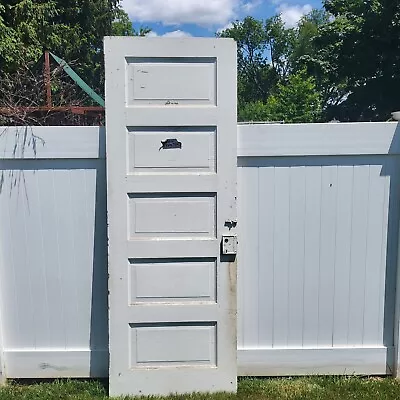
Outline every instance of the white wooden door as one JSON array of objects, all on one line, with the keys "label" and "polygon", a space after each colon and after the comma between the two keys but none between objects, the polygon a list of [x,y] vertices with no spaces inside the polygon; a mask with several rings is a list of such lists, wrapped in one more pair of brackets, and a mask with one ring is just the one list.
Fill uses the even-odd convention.
[{"label": "white wooden door", "polygon": [[107,37],[105,42],[109,250],[110,395],[162,395],[171,393],[236,391],[236,257],[222,255],[222,240],[226,241],[227,251],[235,253],[231,239],[222,236],[235,234],[236,205],[236,44],[231,39],[199,39],[125,38]]}]

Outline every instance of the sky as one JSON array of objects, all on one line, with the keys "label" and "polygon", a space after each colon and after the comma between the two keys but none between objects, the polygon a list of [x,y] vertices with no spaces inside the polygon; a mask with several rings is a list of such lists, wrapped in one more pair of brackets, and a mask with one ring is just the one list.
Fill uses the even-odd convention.
[{"label": "sky", "polygon": [[249,15],[259,19],[265,19],[276,14],[280,13],[287,27],[293,27],[301,17],[312,9],[321,7],[321,0],[122,0],[123,7],[133,21],[135,28],[145,26],[152,29],[150,36],[182,37],[186,36],[205,37],[214,37],[216,32],[229,26],[231,22]]}]

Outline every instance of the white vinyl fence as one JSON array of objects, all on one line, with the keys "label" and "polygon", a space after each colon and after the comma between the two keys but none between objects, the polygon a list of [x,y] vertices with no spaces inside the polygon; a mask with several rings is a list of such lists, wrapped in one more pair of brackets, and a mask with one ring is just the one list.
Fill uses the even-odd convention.
[{"label": "white vinyl fence", "polygon": [[395,298],[399,220],[400,132],[396,124],[325,124],[284,126],[241,126],[239,132],[239,197],[240,249],[238,262],[239,330],[238,348],[239,372],[245,375],[291,375],[320,373],[333,374],[389,374],[393,371]]},{"label": "white vinyl fence", "polygon": [[[400,129],[396,123],[370,123],[362,124],[266,125],[241,125],[238,129],[239,228],[238,283],[238,375],[365,374],[397,374],[398,332],[398,301],[396,294],[400,185]],[[0,276],[1,364],[4,378],[108,377],[108,345],[105,133],[103,128],[91,127],[0,128]]]},{"label": "white vinyl fence", "polygon": [[0,302],[3,354],[3,365],[6,377],[73,377],[108,376],[107,246],[106,227],[105,129],[72,127],[36,128],[0,129],[0,236]]}]

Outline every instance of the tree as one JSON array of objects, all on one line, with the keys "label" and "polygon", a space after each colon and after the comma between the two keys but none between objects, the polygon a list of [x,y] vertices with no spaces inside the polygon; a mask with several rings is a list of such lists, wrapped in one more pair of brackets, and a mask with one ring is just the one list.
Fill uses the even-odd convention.
[{"label": "tree", "polygon": [[308,123],[320,121],[322,108],[321,96],[317,89],[314,78],[309,76],[305,70],[303,70],[290,75],[286,83],[278,83],[276,90],[276,94],[269,96],[268,100],[264,103],[260,101],[247,103],[243,107],[239,112],[239,121],[284,121],[290,123]]},{"label": "tree", "polygon": [[315,40],[317,52],[310,60],[312,65],[321,71],[325,77],[324,87],[335,89],[338,95],[328,106],[326,112],[328,119],[334,117],[338,119],[351,121],[358,120],[385,120],[389,118],[391,112],[400,108],[400,99],[397,88],[400,87],[400,2],[391,0],[324,0],[324,7],[333,17],[330,22],[324,25]]},{"label": "tree", "polygon": [[0,70],[11,73],[19,68],[21,63],[28,63],[38,60],[46,48],[68,61],[79,61],[76,65],[77,72],[96,90],[103,91],[104,73],[102,47],[103,49],[103,37],[112,33],[112,23],[118,10],[118,0],[3,0],[0,9],[0,31],[2,35],[0,47]]},{"label": "tree", "polygon": [[293,54],[297,46],[297,36],[298,32],[293,28],[285,28],[285,25],[280,15],[267,19],[265,22],[265,33],[267,48],[270,55],[271,65],[280,81],[281,80],[287,78],[292,71],[294,66],[293,61]]},{"label": "tree", "polygon": [[329,21],[329,15],[324,9],[313,9],[310,13],[303,16],[300,20],[297,27],[296,45],[294,47],[291,56],[291,63],[298,66],[300,70],[304,67],[302,61],[305,56],[311,56],[315,54],[317,50],[315,43],[315,38],[319,35],[320,29],[326,25]]},{"label": "tree", "polygon": [[238,111],[238,121],[243,122],[251,122],[255,121],[272,122],[273,120],[269,109],[266,104],[261,101],[255,101],[253,102],[249,102],[244,104]]},{"label": "tree", "polygon": [[315,81],[313,77],[308,76],[307,72],[303,70],[295,74],[290,75],[286,84],[278,83],[276,94],[269,97],[266,106],[269,112],[271,121],[283,121],[291,123],[308,123],[320,121],[322,106],[320,93],[317,90]]},{"label": "tree", "polygon": [[243,21],[239,21],[233,22],[232,27],[225,30],[218,35],[221,37],[227,37],[232,38],[237,42],[238,74],[238,99],[239,105],[258,100],[266,100],[275,81],[274,72],[271,67],[268,59],[267,52],[266,34],[263,22],[247,16]]},{"label": "tree", "polygon": [[138,32],[135,29],[130,19],[128,14],[119,6],[116,11],[114,20],[112,24],[112,36],[145,36],[152,31],[151,29],[146,27],[141,27]]},{"label": "tree", "polygon": [[[302,58],[312,56],[316,50],[312,41],[318,33],[320,28],[329,19],[324,11],[312,11],[309,15],[305,16],[296,28],[286,28],[280,16],[275,16],[264,21],[255,19],[247,16],[243,21],[236,21],[232,27],[219,34],[223,37],[231,37],[237,41],[238,49],[238,114],[240,120],[264,120],[277,119],[276,111],[272,113],[271,109],[267,104],[269,98],[280,99],[279,91],[283,88],[287,88],[289,82],[296,83],[298,81],[291,81],[291,76],[299,73],[301,77],[305,77],[303,70],[309,64],[308,60]],[[313,94],[318,90],[318,81],[312,80]],[[299,118],[304,122],[313,119],[300,113],[303,117]],[[295,86],[299,90],[298,94],[306,94],[308,90],[301,90],[299,86]],[[307,103],[310,99],[306,98],[303,102]],[[278,120],[287,119],[279,116]],[[312,77],[311,66],[309,72]],[[304,83],[312,84],[308,80]],[[319,108],[315,115],[319,115]],[[319,95],[320,100],[325,98]]]}]

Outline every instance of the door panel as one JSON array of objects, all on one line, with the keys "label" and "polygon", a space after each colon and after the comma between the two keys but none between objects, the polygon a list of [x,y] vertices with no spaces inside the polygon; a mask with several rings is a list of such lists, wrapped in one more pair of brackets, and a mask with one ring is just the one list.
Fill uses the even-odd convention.
[{"label": "door panel", "polygon": [[[196,128],[183,127],[183,128],[176,127],[163,129],[158,128],[148,129],[135,129],[129,132],[129,172],[133,173],[142,172],[150,173],[171,172],[177,172],[182,171],[188,173],[216,173],[216,132],[214,127]],[[173,138],[177,140],[175,148],[166,142],[166,138]],[[167,145],[171,148],[163,149]],[[181,146],[184,141],[185,146]]]},{"label": "door panel", "polygon": [[109,252],[110,395],[163,395],[171,393],[236,391],[236,257],[221,256],[221,242],[224,235],[235,236],[235,229],[227,221],[236,220],[236,45],[231,39],[208,39],[118,38],[105,38]]}]

